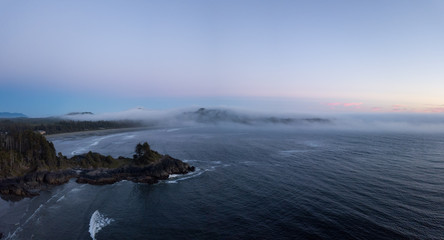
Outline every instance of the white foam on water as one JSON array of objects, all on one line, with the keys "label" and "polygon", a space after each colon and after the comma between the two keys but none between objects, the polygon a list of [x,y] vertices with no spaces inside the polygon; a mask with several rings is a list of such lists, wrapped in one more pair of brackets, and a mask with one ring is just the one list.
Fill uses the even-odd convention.
[{"label": "white foam on water", "polygon": [[66,197],[64,195],[61,197],[56,201],[57,203],[61,201]]},{"label": "white foam on water", "polygon": [[204,163],[209,164],[211,165],[203,169],[195,167],[197,169],[193,172],[188,173],[184,175],[182,174],[171,174],[166,181],[162,181],[165,183],[170,183],[175,184],[181,181],[197,177],[204,173],[205,172],[211,172],[216,170],[217,168],[222,167],[227,167],[232,165],[230,164],[223,164],[222,161],[210,161],[194,160],[186,159],[188,160],[183,160],[183,162],[206,162]]},{"label": "white foam on water", "polygon": [[92,239],[94,240],[96,239],[95,237],[98,232],[104,227],[108,225],[115,220],[106,217],[97,210],[92,214],[89,225],[89,232]]},{"label": "white foam on water", "polygon": [[[203,173],[207,171],[211,171],[208,169],[202,170],[197,168],[195,172],[190,173],[183,175],[181,175],[173,174],[169,176],[175,180],[168,180],[164,182],[167,183],[172,183],[174,184],[179,182],[180,181],[186,180],[192,178],[199,176]],[[172,176],[174,177],[171,177]]]},{"label": "white foam on water", "polygon": [[76,155],[77,154],[84,153],[85,152],[85,148],[81,147],[82,148],[79,148],[71,152],[71,155]]},{"label": "white foam on water", "polygon": [[112,137],[119,135],[117,134],[113,135],[110,135],[102,137],[96,138],[94,139],[92,144],[90,144],[90,148],[92,146],[95,146],[99,144],[102,140]]},{"label": "white foam on water", "polygon": [[181,160],[184,162],[199,162],[199,160]]},{"label": "white foam on water", "polygon": [[135,135],[126,135],[128,136],[124,136],[123,139],[126,140],[131,139],[135,137]]},{"label": "white foam on water", "polygon": [[85,185],[82,185],[78,187],[71,189],[68,193],[78,192],[84,189],[82,188],[87,184],[83,184]]},{"label": "white foam on water", "polygon": [[180,181],[192,178],[199,176],[205,172],[209,170],[204,170],[202,171],[201,171],[191,175],[186,175],[182,178],[181,178],[176,181]]},{"label": "white foam on water", "polygon": [[307,145],[305,146],[314,147],[320,147],[322,146],[322,142],[316,141],[304,141],[303,144]]},{"label": "white foam on water", "polygon": [[57,193],[50,197],[46,202],[47,203],[48,203],[52,200],[56,198],[60,195],[64,193],[62,192],[58,192],[60,193]]},{"label": "white foam on water", "polygon": [[25,221],[23,225],[26,225],[38,212],[42,209],[44,205],[42,204],[40,204],[40,205],[29,218]]},{"label": "white foam on water", "polygon": [[206,171],[213,171],[217,168],[215,166],[211,166],[208,170],[207,168]]},{"label": "white foam on water", "polygon": [[173,128],[171,129],[167,129],[166,132],[173,132],[178,131],[181,129],[179,128]]},{"label": "white foam on water", "polygon": [[38,212],[42,209],[44,205],[42,204],[40,204],[40,205],[28,219],[12,233],[13,234],[8,233],[8,236],[4,239],[15,239],[17,234],[23,230],[22,225],[25,226],[29,221],[35,217]]}]

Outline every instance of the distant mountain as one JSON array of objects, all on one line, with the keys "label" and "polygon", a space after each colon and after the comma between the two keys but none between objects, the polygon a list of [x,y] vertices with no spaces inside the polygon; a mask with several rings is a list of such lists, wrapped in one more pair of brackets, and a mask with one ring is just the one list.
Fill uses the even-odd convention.
[{"label": "distant mountain", "polygon": [[253,119],[247,116],[239,114],[235,112],[230,110],[220,109],[209,109],[201,108],[196,111],[190,112],[184,112],[178,119],[182,118],[185,120],[192,120],[201,123],[209,123],[226,122],[230,122],[244,124],[251,124]]},{"label": "distant mountain", "polygon": [[27,118],[27,116],[21,113],[17,113],[5,112],[0,112],[0,118]]},{"label": "distant mountain", "polygon": [[67,114],[65,114],[70,116],[77,115],[93,115],[93,113],[91,112],[72,112]]}]

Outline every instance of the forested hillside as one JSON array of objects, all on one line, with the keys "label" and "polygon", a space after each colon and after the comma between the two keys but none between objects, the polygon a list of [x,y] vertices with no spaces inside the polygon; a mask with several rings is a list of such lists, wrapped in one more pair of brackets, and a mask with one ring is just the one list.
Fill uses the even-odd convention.
[{"label": "forested hillside", "polygon": [[62,164],[56,155],[54,145],[46,140],[43,136],[30,130],[26,130],[24,131],[18,131],[4,132],[0,133],[0,177],[15,176],[22,175],[27,172],[42,170],[52,170],[60,168]]},{"label": "forested hillside", "polygon": [[46,134],[51,134],[72,132],[93,130],[112,129],[122,128],[139,127],[143,125],[139,122],[133,121],[128,121],[124,120],[120,121],[83,121],[63,120],[56,118],[28,118],[26,119],[10,119],[0,120],[0,132],[17,131],[31,130],[34,131],[45,131]]},{"label": "forested hillside", "polygon": [[9,129],[9,132],[0,132],[0,178],[23,176],[27,173],[41,171],[51,171],[72,168],[94,169],[97,168],[115,168],[127,165],[142,166],[155,162],[164,156],[155,151],[151,150],[148,143],[138,144],[135,149],[135,155],[131,158],[122,157],[116,158],[109,156],[105,156],[98,153],[90,152],[68,158],[60,153],[56,155],[56,151],[53,144],[45,139],[46,138],[39,133],[29,130],[13,130]]}]

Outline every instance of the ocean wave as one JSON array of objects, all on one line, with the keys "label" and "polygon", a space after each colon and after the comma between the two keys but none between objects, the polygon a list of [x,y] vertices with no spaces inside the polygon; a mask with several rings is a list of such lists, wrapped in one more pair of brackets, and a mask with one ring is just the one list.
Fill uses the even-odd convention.
[{"label": "ocean wave", "polygon": [[178,174],[172,174],[171,175],[170,174],[168,178],[170,179],[173,178],[176,178],[182,175]]},{"label": "ocean wave", "polygon": [[173,180],[166,180],[165,183],[177,183],[180,181],[186,180],[192,178],[199,176],[203,173],[209,170],[207,169],[204,170],[197,168],[195,172],[190,173],[183,175],[175,174],[171,174],[168,178]]},{"label": "ocean wave", "polygon": [[287,150],[279,151],[279,154],[285,157],[289,157],[301,154],[302,153],[306,153],[311,151],[309,150],[303,150],[299,149],[295,149],[293,150]]},{"label": "ocean wave", "polygon": [[181,129],[179,128],[173,128],[171,129],[167,129],[166,132],[173,132],[178,131]]},{"label": "ocean wave", "polygon": [[92,214],[89,225],[89,232],[92,239],[94,240],[96,239],[95,237],[98,232],[104,227],[108,225],[115,220],[106,217],[97,210]]},{"label": "ocean wave", "polygon": [[210,165],[205,167],[201,168],[196,167],[196,171],[184,175],[180,174],[171,174],[167,180],[163,182],[167,183],[178,183],[178,182],[199,176],[205,172],[209,172],[214,171],[218,168],[221,167],[228,167],[232,165],[230,164],[223,164],[222,161],[213,161],[193,160],[183,160],[183,162],[201,162],[206,164],[204,165]]},{"label": "ocean wave", "polygon": [[188,159],[183,160],[182,161],[187,163],[190,162],[200,162],[200,160],[196,160],[192,159],[194,160]]},{"label": "ocean wave", "polygon": [[61,197],[56,201],[57,203],[61,201],[66,197],[64,195]]},{"label": "ocean wave", "polygon": [[103,137],[95,138],[91,144],[88,146],[92,147],[90,146],[95,146],[97,145],[103,140],[110,137],[111,136],[107,136]]},{"label": "ocean wave", "polygon": [[131,139],[135,137],[135,135],[126,135],[128,136],[124,136],[123,139],[124,140],[126,140]]},{"label": "ocean wave", "polygon": [[304,141],[303,144],[309,147],[318,148],[316,147],[320,147],[324,144],[322,142],[318,141]]},{"label": "ocean wave", "polygon": [[73,155],[74,157],[74,155],[83,153],[87,150],[86,149],[85,147],[81,147],[77,149],[76,149],[70,153],[72,154],[70,155]]},{"label": "ocean wave", "polygon": [[11,234],[9,232],[8,236],[4,239],[16,239],[18,233],[19,233],[23,230],[23,226],[27,225],[29,221],[35,217],[38,212],[40,212],[44,205],[42,204],[40,204],[40,205],[26,221],[20,226]]}]

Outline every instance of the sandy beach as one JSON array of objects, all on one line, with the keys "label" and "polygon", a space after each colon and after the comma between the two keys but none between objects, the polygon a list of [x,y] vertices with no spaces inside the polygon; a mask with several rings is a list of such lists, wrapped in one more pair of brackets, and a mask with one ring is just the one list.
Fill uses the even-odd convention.
[{"label": "sandy beach", "polygon": [[155,129],[158,127],[133,127],[129,128],[123,128],[111,129],[95,130],[81,131],[64,133],[50,134],[44,136],[49,140],[56,138],[78,136],[91,136],[93,135],[98,136],[124,132],[138,131],[143,130]]}]

